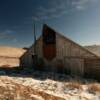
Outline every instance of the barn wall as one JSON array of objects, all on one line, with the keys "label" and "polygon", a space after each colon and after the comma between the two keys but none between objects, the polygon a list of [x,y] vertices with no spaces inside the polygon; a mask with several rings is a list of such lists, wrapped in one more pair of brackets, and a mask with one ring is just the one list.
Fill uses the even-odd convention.
[{"label": "barn wall", "polygon": [[84,59],[80,58],[78,58],[68,57],[70,58],[66,57],[64,61],[65,61],[64,65],[65,63],[65,69],[67,72],[68,73],[73,74],[71,75],[76,75],[83,76],[84,74]]},{"label": "barn wall", "polygon": [[86,50],[82,47],[73,42],[68,39],[64,38],[66,37],[60,36],[60,34],[57,34],[56,37],[57,41],[56,39],[57,43],[57,58],[63,58],[67,56],[70,57],[68,56],[77,57],[89,58],[93,57],[91,58],[97,58],[95,55]]},{"label": "barn wall", "polygon": [[[24,53],[20,59],[20,65],[23,67],[34,67],[33,64],[34,62],[32,58],[32,55],[34,55],[34,45],[32,45],[29,49],[29,50]],[[43,58],[42,54],[43,56],[42,51],[42,38],[39,38],[36,42],[36,53],[38,56],[38,58]]]},{"label": "barn wall", "polygon": [[69,41],[71,40],[64,38],[66,37],[60,36],[58,33],[56,36],[56,40],[57,44],[56,45],[57,49],[57,53],[56,62],[58,58],[59,59],[63,61],[64,63],[65,70],[69,71],[71,74],[74,74],[83,76],[84,74],[84,65],[85,67],[84,63],[84,59],[89,58],[87,59],[92,58],[94,59],[97,58],[96,56],[83,48],[72,41]]},{"label": "barn wall", "polygon": [[[37,54],[39,58],[43,58],[44,61],[46,65],[46,69],[51,70],[49,69],[56,70],[57,70],[57,68],[59,61],[61,62],[62,66],[63,67],[67,70],[73,71],[72,72],[72,74],[76,73],[81,74],[83,75],[84,71],[84,58],[96,58],[95,55],[92,54],[85,50],[79,46],[70,41],[63,37],[58,34],[56,34],[56,49],[57,53],[55,54],[57,54],[55,58],[54,59],[50,61],[46,60],[43,56],[42,49],[43,49],[42,38],[39,39],[36,44],[36,48]],[[30,52],[27,54],[29,55],[29,53],[34,52],[33,51],[33,47],[31,47]],[[69,66],[68,64],[69,61]],[[53,67],[50,67],[51,66]],[[78,70],[75,70],[76,69]]]},{"label": "barn wall", "polygon": [[71,43],[65,40],[61,37],[58,35],[56,35],[56,43],[57,53],[57,57],[55,58],[60,59],[62,59],[62,61],[65,56],[70,56],[71,51],[70,53],[70,51]]},{"label": "barn wall", "polygon": [[[36,43],[36,54],[37,54],[39,58],[43,58],[42,45],[43,47],[42,36]],[[32,53],[34,48],[35,47],[32,47]]]},{"label": "barn wall", "polygon": [[32,60],[32,55],[31,57],[32,53],[31,51],[33,50],[31,49],[29,50],[23,54],[23,55],[20,59],[20,66],[23,67],[32,67],[32,63],[33,65]]},{"label": "barn wall", "polygon": [[[83,76],[84,72],[84,70],[89,70],[84,67],[88,65],[85,64],[85,59],[95,59],[98,57],[96,56],[90,52],[86,50],[82,47],[78,45],[72,41],[66,38],[59,34],[56,34],[56,57],[52,60],[50,60],[50,61],[44,58],[43,55],[43,46],[42,37],[37,40],[36,43],[36,53],[38,56],[38,58],[42,58],[44,61],[46,66],[45,69],[49,71],[51,70],[54,71],[60,71],[58,70],[62,71],[61,70],[69,73]],[[25,66],[31,66],[32,68],[33,64],[32,54],[34,54],[34,46],[32,45],[28,51],[21,57],[21,64]],[[92,66],[94,67],[97,65]]]}]

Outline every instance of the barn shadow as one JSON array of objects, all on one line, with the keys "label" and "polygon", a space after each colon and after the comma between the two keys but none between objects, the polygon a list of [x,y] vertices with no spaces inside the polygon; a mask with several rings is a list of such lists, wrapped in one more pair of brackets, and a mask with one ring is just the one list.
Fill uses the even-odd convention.
[{"label": "barn shadow", "polygon": [[17,67],[12,67],[6,68],[8,67],[2,67],[1,65],[0,70],[0,76],[4,75],[14,77],[20,77],[27,78],[28,77],[33,78],[39,80],[43,80],[50,79],[58,81],[65,81],[65,79],[69,79],[69,76],[64,74],[64,73],[51,72],[47,71],[43,71],[35,69],[35,70],[31,68],[21,69],[23,68],[16,66]]},{"label": "barn shadow", "polygon": [[[42,81],[48,79],[61,82],[66,82],[72,80],[76,80],[80,81],[81,79],[81,82],[85,84],[88,80],[90,83],[91,83],[97,80],[94,79],[82,78],[74,76],[69,74],[61,73],[52,72],[46,71],[42,71],[30,69],[23,69],[17,66],[15,67],[9,68],[5,67],[7,68],[0,67],[0,76],[5,75],[3,76],[15,77],[28,78],[32,78],[37,80],[41,80]],[[99,82],[100,82],[100,80],[96,81]]]}]

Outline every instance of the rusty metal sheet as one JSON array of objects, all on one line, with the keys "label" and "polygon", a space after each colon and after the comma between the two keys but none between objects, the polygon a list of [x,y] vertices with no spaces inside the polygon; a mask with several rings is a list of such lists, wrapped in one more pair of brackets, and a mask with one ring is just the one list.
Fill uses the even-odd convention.
[{"label": "rusty metal sheet", "polygon": [[44,25],[43,32],[42,37],[43,35],[43,55],[47,60],[51,60],[56,57],[56,35],[55,31],[54,31],[50,28],[48,26]]}]

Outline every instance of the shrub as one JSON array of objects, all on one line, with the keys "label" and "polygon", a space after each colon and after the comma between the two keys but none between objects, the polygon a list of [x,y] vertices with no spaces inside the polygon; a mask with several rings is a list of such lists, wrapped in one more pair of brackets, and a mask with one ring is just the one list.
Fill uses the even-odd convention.
[{"label": "shrub", "polygon": [[82,89],[81,84],[79,82],[75,81],[76,82],[70,82],[68,85],[68,87],[77,88],[78,89]]},{"label": "shrub", "polygon": [[100,85],[96,83],[91,83],[93,84],[88,85],[88,90],[91,94],[92,93],[100,92]]}]

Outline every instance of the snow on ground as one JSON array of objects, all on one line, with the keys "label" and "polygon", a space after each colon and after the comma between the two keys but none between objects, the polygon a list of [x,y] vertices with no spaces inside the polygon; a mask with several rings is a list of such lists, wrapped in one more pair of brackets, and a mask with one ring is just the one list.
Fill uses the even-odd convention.
[{"label": "snow on ground", "polygon": [[[75,76],[74,78],[70,76],[58,74],[47,72],[49,73],[41,72],[35,71],[37,72],[34,72],[30,75],[29,76],[25,76],[25,74],[23,77],[21,73],[17,74],[13,73],[7,77],[11,80],[11,81],[24,86],[28,86],[32,89],[39,91],[42,91],[51,95],[59,97],[64,98],[64,100],[100,100],[100,84],[97,82],[93,80],[86,79],[82,79],[78,77],[76,78]],[[6,77],[8,76],[0,76],[0,80],[4,78],[5,77]],[[3,84],[0,84],[0,86],[3,86]],[[52,100],[54,99],[49,99]],[[30,98],[29,100],[31,100]],[[46,100],[45,98],[44,100]],[[57,100],[56,98],[55,100]]]}]

